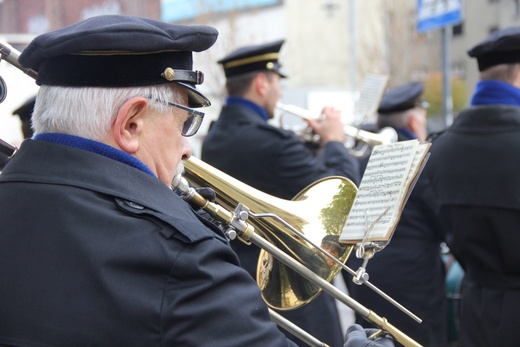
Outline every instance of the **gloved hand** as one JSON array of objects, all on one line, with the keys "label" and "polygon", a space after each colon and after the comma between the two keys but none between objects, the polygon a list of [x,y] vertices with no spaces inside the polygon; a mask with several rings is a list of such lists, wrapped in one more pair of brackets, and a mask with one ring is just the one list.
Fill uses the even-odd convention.
[{"label": "gloved hand", "polygon": [[378,337],[373,340],[368,338],[370,336],[375,333],[378,329],[365,329],[357,324],[352,324],[347,330],[345,337],[345,342],[344,347],[394,347],[394,345],[392,337],[388,335],[385,335],[381,337]]},{"label": "gloved hand", "polygon": [[195,188],[195,191],[203,197],[212,202],[215,202],[216,199],[216,195],[215,191],[211,188],[207,187],[201,187],[199,188]]}]

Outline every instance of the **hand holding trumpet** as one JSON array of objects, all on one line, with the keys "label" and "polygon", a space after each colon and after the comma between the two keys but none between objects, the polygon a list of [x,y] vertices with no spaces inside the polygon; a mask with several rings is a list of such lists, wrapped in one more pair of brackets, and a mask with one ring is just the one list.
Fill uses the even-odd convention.
[{"label": "hand holding trumpet", "polygon": [[[343,142],[352,155],[359,157],[365,156],[373,146],[397,141],[397,133],[392,127],[386,127],[382,129],[377,133],[374,133],[360,129],[351,125],[345,124],[341,121],[340,112],[332,107],[324,107],[321,117],[317,117],[306,109],[293,105],[288,105],[278,102],[276,107],[283,112],[300,118],[306,121],[309,126],[305,130],[300,127],[291,129],[282,116],[281,121],[281,125],[284,129],[292,131],[305,141],[314,144],[318,143],[322,145],[330,141],[338,141]],[[361,149],[358,149],[357,143],[361,144]],[[312,129],[312,134],[308,131]]]},{"label": "hand holding trumpet", "polygon": [[321,115],[318,119],[308,118],[306,119],[309,125],[312,129],[320,138],[321,145],[331,141],[344,142],[345,140],[344,125],[341,119],[341,113],[337,108],[327,106],[323,108]]}]

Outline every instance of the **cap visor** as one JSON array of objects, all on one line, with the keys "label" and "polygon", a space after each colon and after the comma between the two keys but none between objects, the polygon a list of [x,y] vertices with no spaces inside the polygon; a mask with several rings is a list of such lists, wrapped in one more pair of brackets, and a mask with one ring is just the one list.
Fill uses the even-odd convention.
[{"label": "cap visor", "polygon": [[207,107],[211,105],[211,101],[207,98],[192,85],[188,83],[182,82],[175,82],[178,84],[188,89],[188,106],[192,108],[194,108]]}]

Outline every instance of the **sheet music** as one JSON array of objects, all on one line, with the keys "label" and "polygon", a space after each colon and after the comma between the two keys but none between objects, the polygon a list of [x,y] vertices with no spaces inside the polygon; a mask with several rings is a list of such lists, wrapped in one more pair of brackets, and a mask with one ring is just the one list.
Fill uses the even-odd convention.
[{"label": "sheet music", "polygon": [[[382,215],[385,214],[372,229],[369,238],[373,240],[386,240],[394,229],[402,207],[402,202],[408,192],[407,185],[409,185],[420,162],[420,157],[429,146],[420,146],[419,140],[410,140],[383,145],[375,146],[368,163],[346,223],[339,239],[345,241],[360,240],[364,238],[366,230],[365,225],[370,224]],[[419,153],[419,158],[415,157]]]},{"label": "sheet music", "polygon": [[[412,190],[416,180],[422,171],[422,167],[425,163],[425,158],[432,143],[419,143],[417,147],[416,153],[411,164],[409,174],[406,180],[405,185],[410,186],[410,189],[407,190],[407,194],[409,195]],[[409,197],[408,196],[403,201],[403,207]],[[419,168],[419,164],[421,167]]]},{"label": "sheet music", "polygon": [[354,116],[364,118],[372,116],[376,111],[382,97],[386,88],[389,78],[387,75],[383,75],[369,74],[365,78],[361,87],[360,91],[360,95],[354,106]]}]

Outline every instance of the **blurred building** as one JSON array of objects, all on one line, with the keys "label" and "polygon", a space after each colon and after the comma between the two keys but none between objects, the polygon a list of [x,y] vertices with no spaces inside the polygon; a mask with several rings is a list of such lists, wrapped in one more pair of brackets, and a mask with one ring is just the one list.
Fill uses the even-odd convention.
[{"label": "blurred building", "polygon": [[476,61],[467,57],[466,51],[485,38],[494,31],[511,26],[520,26],[520,0],[467,0],[462,3],[464,8],[463,15],[463,20],[461,24],[453,27],[453,36],[451,44],[452,57],[451,58],[451,64],[453,73],[462,77],[465,81],[469,92],[473,92],[474,86],[478,80],[478,71]]},{"label": "blurred building", "polygon": [[235,48],[285,38],[286,42],[281,51],[281,60],[289,77],[283,81],[283,102],[300,106],[317,113],[326,104],[331,104],[342,110],[347,122],[355,123],[361,120],[353,116],[352,111],[365,77],[370,74],[384,74],[390,76],[389,86],[397,85],[409,80],[424,80],[432,70],[440,69],[439,33],[435,32],[419,35],[415,27],[415,0],[373,0],[369,1],[349,0],[219,0],[200,0],[196,1],[178,0],[163,0],[162,17],[165,21],[190,24],[206,24],[216,27],[220,33],[217,43],[199,58],[207,77],[202,88],[210,97],[213,104],[207,111],[209,118],[215,117],[225,96],[225,80],[221,69],[216,62]]},{"label": "blurred building", "polygon": [[149,18],[160,19],[160,0],[76,0],[72,1],[68,0],[4,0],[0,2],[0,33],[20,33],[39,34],[65,26],[96,15],[107,14],[119,14],[138,15]]},{"label": "blurred building", "polygon": [[[421,33],[417,32],[417,0],[172,0],[0,0],[0,39],[8,39],[21,51],[26,41],[39,34],[100,14],[127,14],[183,24],[203,24],[215,26],[220,32],[219,38],[212,48],[195,56],[195,65],[206,74],[206,82],[199,88],[212,99],[213,105],[205,110],[209,121],[217,115],[224,97],[224,76],[216,61],[230,51],[240,46],[261,43],[282,38],[286,39],[281,59],[289,76],[283,83],[284,93],[283,102],[297,105],[313,111],[319,110],[324,103],[333,104],[350,115],[364,79],[368,74],[384,74],[389,76],[389,88],[413,80],[422,80],[428,82],[429,95],[437,106],[432,108],[433,113],[439,113],[442,93],[442,38],[440,29]],[[520,0],[462,0],[464,22],[448,29],[453,33],[449,48],[451,56],[451,78],[460,83],[453,91],[455,108],[464,107],[478,77],[476,63],[467,57],[466,50],[494,30],[520,23]],[[206,122],[195,140],[199,141],[210,121]],[[0,65],[0,74],[6,70],[3,61]],[[7,113],[4,106],[0,105],[0,112]],[[13,92],[7,102],[13,102]],[[357,123],[357,119],[345,119]],[[20,102],[28,96],[22,95]]]},{"label": "blurred building", "polygon": [[[161,0],[22,0],[0,0],[0,40],[10,45],[20,53],[30,41],[37,35],[74,23],[92,16],[104,14],[120,14],[137,15],[154,19],[160,19],[161,9]],[[13,144],[18,145],[23,138],[20,119],[11,113],[30,97],[36,94],[38,87],[32,78],[26,75],[9,63],[2,61],[0,65],[0,76],[4,79],[7,86],[7,96],[4,102],[0,103],[0,138]]]}]

